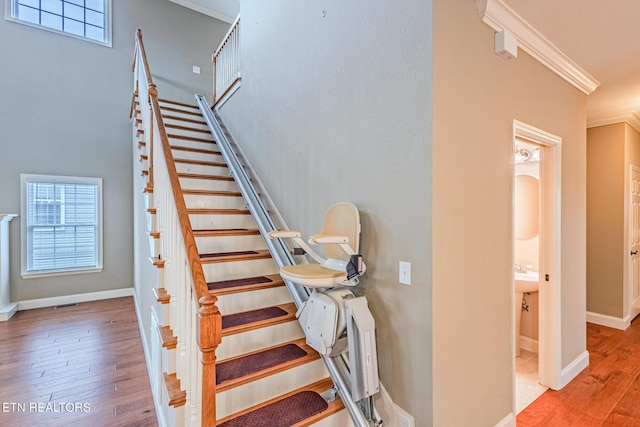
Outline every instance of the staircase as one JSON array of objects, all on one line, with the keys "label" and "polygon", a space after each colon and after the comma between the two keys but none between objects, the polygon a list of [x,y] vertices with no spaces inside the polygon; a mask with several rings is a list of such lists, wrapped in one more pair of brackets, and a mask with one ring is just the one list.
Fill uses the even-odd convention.
[{"label": "staircase", "polygon": [[[162,372],[166,408],[162,408],[168,425],[216,425],[220,427],[259,426],[279,427],[302,426],[346,427],[354,425],[336,392],[323,361],[315,351],[306,345],[304,335],[295,317],[296,308],[261,235],[235,183],[197,106],[159,99],[159,104],[163,120],[209,293],[217,298],[217,306],[222,316],[222,337],[216,352],[216,383],[201,387],[215,387],[215,424],[207,421],[191,405],[175,369],[181,350],[171,326],[179,310],[171,309],[172,295],[164,289],[163,273],[155,290],[159,312],[158,339],[161,348],[150,372]],[[134,138],[140,151],[142,175],[152,184],[153,169],[150,149],[161,149],[159,140],[152,148],[144,131],[140,105],[138,99],[134,103]],[[150,202],[147,210],[151,259],[161,274],[165,264],[161,244],[165,232],[159,228],[156,216],[163,207],[161,203]],[[154,188],[147,185],[148,199],[153,199]],[[207,402],[202,402],[202,411],[206,412]],[[195,394],[200,386],[192,387]]]}]

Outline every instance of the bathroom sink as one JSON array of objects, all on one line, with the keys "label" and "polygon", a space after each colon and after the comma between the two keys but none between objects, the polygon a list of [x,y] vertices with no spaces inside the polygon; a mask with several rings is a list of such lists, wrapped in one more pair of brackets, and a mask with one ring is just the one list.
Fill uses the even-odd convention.
[{"label": "bathroom sink", "polygon": [[525,273],[515,272],[515,292],[533,292],[538,291],[539,287],[539,273],[534,271],[528,271]]}]

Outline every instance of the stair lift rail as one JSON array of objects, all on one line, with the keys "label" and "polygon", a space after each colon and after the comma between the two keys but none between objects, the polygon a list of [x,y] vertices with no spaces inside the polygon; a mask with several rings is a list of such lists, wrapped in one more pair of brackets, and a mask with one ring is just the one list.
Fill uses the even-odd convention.
[{"label": "stair lift rail", "polygon": [[[276,209],[271,209],[265,204],[265,200],[271,205],[269,196],[263,188],[258,191],[254,184],[256,178],[250,176],[250,172],[241,163],[236,152],[239,148],[231,135],[223,129],[219,116],[211,108],[203,95],[195,94],[196,100],[222,155],[228,166],[230,173],[234,178],[247,206],[253,217],[262,235],[267,236],[269,232],[279,229],[288,229],[283,219],[273,213]],[[373,427],[381,426],[382,422],[375,412],[372,395],[357,402],[353,402],[350,380],[350,371],[345,360],[342,356],[332,357],[321,355],[337,390],[356,427]],[[282,239],[271,239],[265,238],[266,243],[278,268],[295,264],[292,253],[292,249],[285,244]],[[286,285],[298,309],[308,299],[310,294],[307,289],[285,280]]]}]

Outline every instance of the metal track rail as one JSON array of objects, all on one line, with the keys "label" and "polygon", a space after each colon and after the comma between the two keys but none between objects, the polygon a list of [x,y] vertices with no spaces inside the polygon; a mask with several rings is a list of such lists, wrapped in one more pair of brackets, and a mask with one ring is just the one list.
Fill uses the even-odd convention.
[{"label": "metal track rail", "polygon": [[[266,237],[269,232],[276,229],[288,229],[288,227],[271,212],[276,212],[275,207],[267,205],[268,196],[262,197],[260,193],[255,187],[250,166],[243,165],[237,154],[239,150],[237,144],[230,133],[223,129],[222,119],[211,109],[204,96],[196,95],[196,100],[220,151],[243,197],[245,202],[266,242],[269,250],[278,267],[296,264],[290,249],[281,239],[270,239]],[[367,419],[358,402],[353,402],[351,397],[349,368],[341,356],[330,357],[322,356],[336,388],[356,427],[369,427],[373,425]],[[309,298],[309,291],[303,287],[285,280],[285,282],[297,308]],[[371,405],[372,397],[369,402],[365,402],[365,406]],[[266,194],[265,190],[261,189],[262,194]]]}]

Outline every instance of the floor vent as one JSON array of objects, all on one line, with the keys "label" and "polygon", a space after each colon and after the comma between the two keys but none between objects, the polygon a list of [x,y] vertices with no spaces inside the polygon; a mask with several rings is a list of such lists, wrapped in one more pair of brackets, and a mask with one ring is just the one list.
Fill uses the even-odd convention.
[{"label": "floor vent", "polygon": [[58,305],[54,306],[54,309],[66,308],[70,307],[74,307],[78,306],[78,303],[68,303],[70,304],[66,304]]}]

